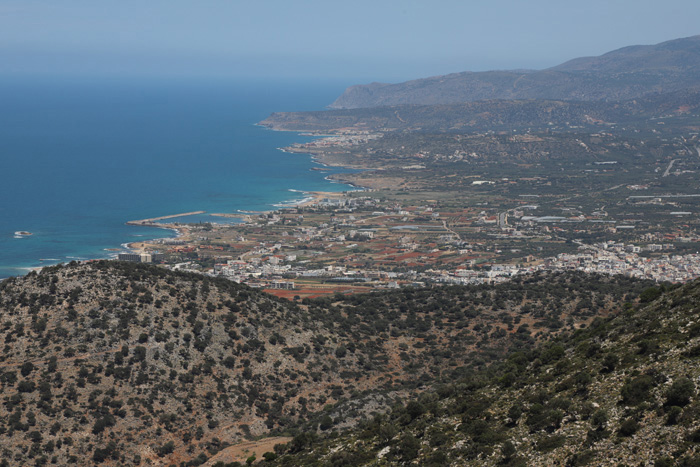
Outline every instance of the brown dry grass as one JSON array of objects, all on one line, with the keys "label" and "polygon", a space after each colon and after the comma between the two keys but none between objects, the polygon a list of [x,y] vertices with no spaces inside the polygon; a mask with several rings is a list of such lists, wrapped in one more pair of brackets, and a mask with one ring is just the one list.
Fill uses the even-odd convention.
[{"label": "brown dry grass", "polygon": [[263,454],[267,452],[274,452],[274,446],[278,444],[285,444],[291,441],[293,438],[285,437],[273,437],[261,439],[256,441],[249,441],[241,443],[225,448],[210,459],[204,465],[209,467],[220,461],[227,463],[236,462],[244,463],[250,456],[255,455],[257,460],[262,459]]}]

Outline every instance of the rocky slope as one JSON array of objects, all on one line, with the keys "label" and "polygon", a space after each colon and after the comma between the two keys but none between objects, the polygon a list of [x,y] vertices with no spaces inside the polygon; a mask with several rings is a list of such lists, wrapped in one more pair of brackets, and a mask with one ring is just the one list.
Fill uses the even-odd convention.
[{"label": "rocky slope", "polygon": [[620,313],[625,302],[632,301],[650,284],[629,279],[569,274],[523,278],[507,285],[404,290],[388,293],[329,298],[301,303],[286,302],[229,281],[172,272],[139,264],[102,261],[51,268],[0,283],[0,341],[4,345],[0,360],[0,465],[200,465],[229,445],[251,437],[303,431],[311,433],[350,428],[370,414],[386,412],[397,399],[419,395],[436,382],[457,380],[485,368],[516,348],[525,351],[554,335],[587,326],[597,317]]},{"label": "rocky slope", "polygon": [[359,429],[335,438],[296,437],[285,454],[272,465],[329,466],[333,465],[510,466],[548,465],[577,466],[587,465],[700,466],[700,400],[698,393],[700,374],[700,280],[667,292],[652,287],[643,294],[644,306],[630,307],[618,316],[597,320],[588,328],[550,341],[531,351],[512,353],[501,365],[422,394],[394,407],[390,413],[377,416]]}]

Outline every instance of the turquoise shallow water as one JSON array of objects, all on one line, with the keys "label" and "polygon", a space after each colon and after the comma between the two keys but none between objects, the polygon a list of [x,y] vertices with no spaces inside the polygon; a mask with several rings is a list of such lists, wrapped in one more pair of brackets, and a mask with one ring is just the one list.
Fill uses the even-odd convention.
[{"label": "turquoise shallow water", "polygon": [[[109,257],[109,249],[139,238],[153,238],[173,235],[169,231],[123,225],[128,220],[201,210],[216,212],[272,209],[274,204],[300,198],[301,194],[289,190],[343,190],[349,187],[324,180],[328,173],[309,170],[315,166],[308,156],[287,154],[276,148],[309,139],[298,134],[270,131],[253,125],[275,111],[296,110],[320,110],[345,88],[338,84],[259,82],[119,82],[20,80],[0,79],[0,278],[24,273],[32,267],[79,259]],[[15,231],[32,231],[31,237],[15,238]],[[197,215],[195,221],[213,219],[223,223],[223,219]]]}]

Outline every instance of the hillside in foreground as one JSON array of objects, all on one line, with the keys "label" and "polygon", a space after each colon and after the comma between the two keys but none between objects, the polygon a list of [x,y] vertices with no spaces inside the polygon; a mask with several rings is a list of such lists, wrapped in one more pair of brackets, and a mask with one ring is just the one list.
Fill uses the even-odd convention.
[{"label": "hillside in foreground", "polygon": [[[549,338],[589,326],[630,306],[651,283],[624,278],[570,274],[524,277],[503,285],[409,289],[368,295],[340,296],[299,303],[285,301],[225,280],[126,263],[102,261],[53,267],[0,283],[0,341],[4,346],[0,360],[0,452],[3,465],[201,465],[243,440],[274,435],[321,434],[349,429],[407,399],[419,397],[437,383],[458,381],[487,370],[515,350],[527,355]],[[513,374],[515,388],[528,376],[522,363]]]},{"label": "hillside in foreground", "polygon": [[642,298],[646,303],[639,307],[630,307],[622,314],[595,321],[587,328],[548,342],[534,350],[511,353],[504,362],[486,373],[475,373],[395,406],[390,413],[376,416],[358,429],[335,438],[295,437],[287,453],[271,465],[329,466],[333,465],[510,466],[548,465],[583,466],[700,466],[700,400],[697,395],[700,372],[700,282],[696,281],[664,293],[659,289],[649,289]]}]

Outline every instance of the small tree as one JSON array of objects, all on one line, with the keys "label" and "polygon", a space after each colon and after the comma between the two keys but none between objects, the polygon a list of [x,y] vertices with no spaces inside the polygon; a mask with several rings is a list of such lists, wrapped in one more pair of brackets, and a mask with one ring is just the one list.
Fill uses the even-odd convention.
[{"label": "small tree", "polygon": [[325,431],[329,429],[333,426],[333,421],[331,417],[327,414],[322,417],[319,427],[322,431]]},{"label": "small tree", "polygon": [[682,408],[677,406],[672,406],[668,409],[667,413],[666,424],[669,425],[673,425],[677,424],[679,420],[682,413]]},{"label": "small tree", "polygon": [[22,376],[28,376],[35,368],[35,366],[30,362],[25,362],[21,367],[21,372]]},{"label": "small tree", "polygon": [[669,389],[666,395],[666,406],[676,406],[683,407],[689,403],[691,398],[695,396],[695,384],[688,378],[682,377],[675,380]]},{"label": "small tree", "polygon": [[503,463],[509,463],[513,458],[516,454],[517,451],[515,445],[509,440],[503,444],[501,452],[503,457]]},{"label": "small tree", "polygon": [[141,346],[137,346],[134,350],[134,359],[137,363],[138,362],[145,360],[146,358],[147,349],[145,347]]},{"label": "small tree", "polygon": [[619,435],[626,437],[630,436],[637,432],[639,428],[639,424],[634,418],[629,418],[622,422],[619,431]]},{"label": "small tree", "polygon": [[605,373],[609,373],[613,371],[616,367],[620,359],[616,355],[612,353],[607,353],[603,359],[601,372]]},{"label": "small tree", "polygon": [[593,428],[599,430],[603,430],[607,424],[608,418],[607,412],[603,409],[600,409],[595,412],[591,418],[591,424]]},{"label": "small tree", "polygon": [[420,441],[410,434],[407,434],[402,437],[400,441],[395,447],[395,454],[401,459],[405,461],[409,461],[414,459],[417,457],[420,450]]},{"label": "small tree", "polygon": [[47,371],[51,373],[55,372],[57,369],[57,356],[53,356],[49,359],[47,367]]},{"label": "small tree", "polygon": [[424,407],[420,402],[414,401],[410,401],[406,406],[406,411],[412,420],[417,418],[421,416],[425,411]]},{"label": "small tree", "polygon": [[625,383],[620,391],[623,399],[623,403],[629,405],[637,405],[645,401],[649,398],[649,393],[653,386],[654,385],[652,377],[648,375],[641,375]]},{"label": "small tree", "polygon": [[166,455],[171,454],[174,450],[174,442],[172,441],[168,441],[167,443],[155,449],[159,457],[162,457]]},{"label": "small tree", "polygon": [[343,345],[338,346],[335,351],[335,356],[338,358],[343,358],[346,356],[347,352],[347,350],[345,346]]}]

